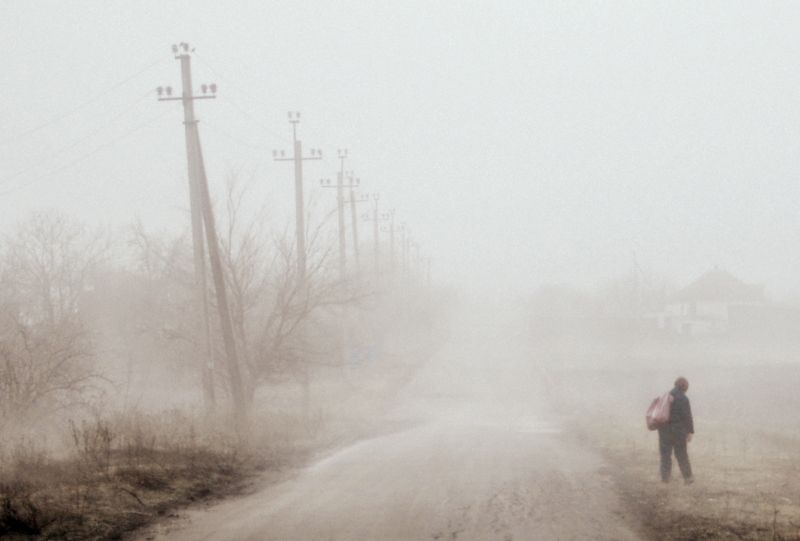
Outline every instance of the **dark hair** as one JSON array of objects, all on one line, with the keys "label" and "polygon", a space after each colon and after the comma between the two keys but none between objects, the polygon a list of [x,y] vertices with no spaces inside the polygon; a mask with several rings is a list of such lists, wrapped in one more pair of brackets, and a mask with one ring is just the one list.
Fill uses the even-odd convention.
[{"label": "dark hair", "polygon": [[674,386],[685,392],[689,389],[689,384],[688,380],[684,377],[678,377],[675,381]]}]

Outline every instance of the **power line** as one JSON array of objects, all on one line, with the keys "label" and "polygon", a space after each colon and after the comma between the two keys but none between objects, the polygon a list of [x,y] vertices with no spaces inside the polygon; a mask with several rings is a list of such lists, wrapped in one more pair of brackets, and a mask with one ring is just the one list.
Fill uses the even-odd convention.
[{"label": "power line", "polygon": [[164,112],[157,115],[126,132],[120,136],[96,148],[90,152],[58,168],[51,171],[44,176],[33,181],[23,184],[2,192],[0,192],[0,196],[7,195],[25,188],[41,183],[50,179],[54,175],[61,172],[90,157],[102,150],[117,143],[143,128],[149,125],[167,115],[171,111],[165,110]]},{"label": "power line", "polygon": [[241,107],[227,97],[223,96],[223,99],[231,105],[240,113],[251,122],[255,125],[263,129],[270,130],[274,130],[274,127],[266,124],[258,120],[248,113]]},{"label": "power line", "polygon": [[118,88],[126,84],[143,73],[149,70],[167,58],[166,56],[161,56],[159,59],[103,92],[86,101],[72,109],[55,118],[38,125],[13,137],[0,141],[0,145],[4,145],[18,140],[56,123],[84,108],[109,94]]},{"label": "power line", "polygon": [[228,78],[224,76],[220,73],[199,54],[195,53],[195,57],[203,63],[212,73],[222,80],[227,83],[227,85],[240,93],[250,99],[259,104],[262,100],[253,96],[248,92],[244,90],[240,87],[234,83]]},{"label": "power line", "polygon": [[[258,98],[235,83],[229,78],[224,76],[199,54],[195,52],[194,55],[198,60],[216,76],[233,89],[253,102],[260,104],[263,102],[263,98]],[[264,122],[255,118],[255,116],[249,113],[242,107],[232,100],[226,95],[219,96],[227,102],[254,125],[265,130],[275,138],[282,137],[276,132],[274,124]],[[314,127],[307,127],[305,130],[318,139],[324,139]]]},{"label": "power line", "polygon": [[[244,96],[256,103],[260,103],[264,100],[255,97],[247,91],[246,91],[223,75],[210,64],[201,56],[195,53],[195,57],[199,60],[215,75],[229,86]],[[226,95],[220,96],[236,109],[241,114],[254,124],[273,133],[275,127],[259,120],[249,113],[242,107],[237,104]],[[277,136],[278,133],[273,134]]]},{"label": "power line", "polygon": [[54,159],[84,142],[98,133],[104,130],[116,122],[125,115],[137,105],[153,94],[154,91],[148,91],[117,115],[109,121],[80,139],[52,154],[47,160],[41,161],[28,168],[18,172],[10,176],[0,180],[0,184],[4,184],[9,181],[24,175],[50,162]]},{"label": "power line", "polygon": [[232,135],[226,131],[211,123],[206,119],[202,121],[205,126],[207,126],[212,129],[212,131],[216,132],[225,137],[241,145],[243,145],[253,149],[260,150],[264,151],[264,146],[257,145],[251,142],[247,142],[242,139]]}]

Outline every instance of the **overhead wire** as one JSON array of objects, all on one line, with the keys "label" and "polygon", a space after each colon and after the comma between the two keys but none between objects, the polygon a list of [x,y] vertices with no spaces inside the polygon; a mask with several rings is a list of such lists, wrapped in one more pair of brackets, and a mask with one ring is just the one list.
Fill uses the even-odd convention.
[{"label": "overhead wire", "polygon": [[49,163],[66,152],[74,148],[115,123],[140,103],[156,92],[152,90],[147,92],[133,102],[126,108],[106,123],[69,145],[61,149],[50,155],[48,159],[39,162],[27,168],[0,180],[0,185],[26,174]]},{"label": "overhead wire", "polygon": [[23,138],[51,125],[55,124],[88,106],[102,98],[146,72],[165,60],[168,57],[162,54],[158,59],[117,84],[55,118],[40,124],[21,133],[17,134],[10,138],[0,141],[0,145],[5,145]]},{"label": "overhead wire", "polygon": [[[291,130],[278,136],[276,127],[267,125],[253,116],[235,102],[225,93],[221,93],[219,96],[227,102],[242,115],[253,124],[267,131],[275,138],[290,136]],[[252,95],[223,75],[208,62],[202,56],[195,52],[194,56],[217,77],[226,83],[228,86],[255,103],[261,104],[263,100]],[[320,141],[324,139],[316,129],[312,123],[307,123],[304,127],[305,132]],[[233,140],[237,140],[240,144],[247,144],[224,132],[218,128],[209,124],[210,127]],[[348,156],[349,165],[348,169],[353,170],[352,157]],[[322,142],[311,145],[315,148],[320,148],[325,145]],[[340,145],[333,148],[347,148],[347,145]],[[358,166],[357,158],[354,165]]]},{"label": "overhead wire", "polygon": [[[279,135],[275,125],[269,125],[258,119],[233,100],[227,93],[221,92],[216,95],[225,101],[252,124],[267,131],[276,139],[291,136],[291,130]],[[250,100],[255,103],[260,103],[264,100],[254,96],[235,83],[229,78],[225,76],[205,59],[203,56],[195,52],[193,56],[199,60],[206,68],[229,87]],[[227,133],[223,130],[205,120],[203,122],[222,135],[238,143],[252,148],[259,149],[263,148],[250,143],[247,143],[238,138]],[[322,139],[318,131],[314,129],[312,124],[305,125],[305,131],[318,139]],[[313,144],[314,148],[320,148],[324,144]]]},{"label": "overhead wire", "polygon": [[232,88],[233,88],[246,97],[257,103],[261,102],[263,100],[252,95],[247,91],[244,90],[228,78],[223,75],[217,70],[199,54],[195,52],[193,53],[194,57],[198,59],[215,75],[224,81]]},{"label": "overhead wire", "polygon": [[[259,103],[264,100],[255,97],[228,78],[223,75],[202,57],[194,52],[194,56],[217,77],[224,81],[228,86],[254,102]],[[220,93],[219,96],[226,101],[238,111],[242,115],[255,125],[275,135],[275,127],[268,124],[256,118],[235,102],[225,93]]]},{"label": "overhead wire", "polygon": [[[243,116],[255,125],[269,132],[273,138],[277,139],[286,137],[291,134],[291,129],[278,135],[276,126],[267,124],[256,118],[235,102],[225,93],[219,93],[219,97],[226,101]],[[199,54],[195,52],[193,55],[207,68],[216,76],[222,80],[233,89],[254,102],[260,103],[264,100],[254,96],[240,86],[232,82],[230,78],[224,76]],[[318,139],[323,139],[311,124],[307,124],[304,129]],[[325,145],[321,143],[311,145],[315,148],[320,148]]]},{"label": "overhead wire", "polygon": [[220,128],[206,119],[202,121],[202,125],[208,126],[214,132],[218,133],[223,136],[241,145],[243,145],[253,149],[264,151],[265,147],[245,141],[237,137],[232,135],[226,131]]},{"label": "overhead wire", "polygon": [[46,181],[51,179],[53,175],[57,174],[90,157],[102,150],[117,143],[143,128],[162,118],[171,112],[171,109],[166,109],[157,115],[127,131],[118,137],[101,145],[90,152],[66,164],[47,173],[38,179],[19,185],[7,190],[0,192],[0,196],[9,194],[20,190]]}]

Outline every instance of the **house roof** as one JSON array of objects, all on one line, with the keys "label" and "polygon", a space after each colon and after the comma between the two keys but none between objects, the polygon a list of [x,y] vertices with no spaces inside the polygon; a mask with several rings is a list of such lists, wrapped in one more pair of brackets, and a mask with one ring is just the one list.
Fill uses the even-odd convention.
[{"label": "house roof", "polygon": [[744,283],[727,271],[717,268],[705,273],[692,283],[670,296],[669,302],[728,302],[751,303],[764,302],[763,286]]}]

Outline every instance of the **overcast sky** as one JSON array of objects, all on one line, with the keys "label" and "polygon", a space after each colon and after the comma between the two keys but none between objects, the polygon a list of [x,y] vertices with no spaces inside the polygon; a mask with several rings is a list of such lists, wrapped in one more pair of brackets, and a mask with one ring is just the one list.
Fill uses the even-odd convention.
[{"label": "overcast sky", "polygon": [[[212,190],[218,193],[232,170],[253,178],[252,200],[268,204],[279,220],[289,220],[294,205],[292,164],[272,162],[272,150],[292,148],[287,111],[302,112],[299,136],[306,148],[323,148],[326,160],[306,163],[306,190],[315,194],[319,178],[336,178],[336,149],[349,148],[348,169],[353,169],[367,192],[380,192],[382,209],[395,208],[432,261],[435,281],[528,292],[543,283],[566,282],[588,287],[630,272],[634,252],[642,267],[681,286],[717,265],[748,282],[763,284],[773,297],[800,291],[800,129],[798,91],[800,2],[716,2],[356,1],[348,2],[0,0],[0,70],[0,231],[7,232],[32,209],[53,209],[115,227],[139,218],[149,227],[179,229],[188,221],[185,147],[180,102],[156,102],[156,86],[180,87],[179,63],[171,52],[172,43],[190,42],[195,84],[217,83],[220,97],[195,104]],[[333,208],[334,193],[318,193],[321,210]]]}]

